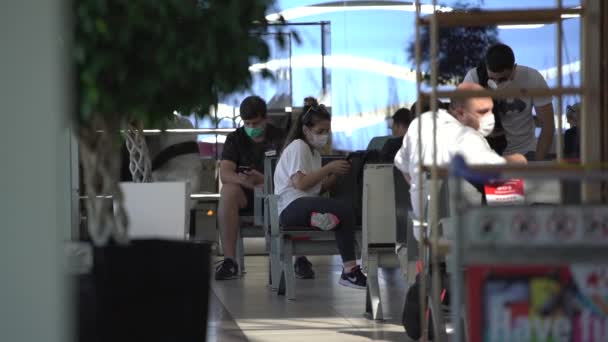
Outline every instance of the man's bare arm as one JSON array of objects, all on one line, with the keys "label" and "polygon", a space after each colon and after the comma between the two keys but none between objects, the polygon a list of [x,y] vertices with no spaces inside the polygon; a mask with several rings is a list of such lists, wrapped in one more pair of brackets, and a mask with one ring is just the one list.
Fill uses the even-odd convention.
[{"label": "man's bare arm", "polygon": [[507,162],[507,164],[527,164],[527,160],[524,155],[517,153],[515,154],[513,154],[504,156]]},{"label": "man's bare arm", "polygon": [[253,188],[255,185],[254,181],[248,176],[244,174],[240,174],[236,172],[237,166],[233,161],[227,160],[222,160],[220,163],[220,177],[221,181],[225,184],[229,183],[236,184],[249,188]]}]

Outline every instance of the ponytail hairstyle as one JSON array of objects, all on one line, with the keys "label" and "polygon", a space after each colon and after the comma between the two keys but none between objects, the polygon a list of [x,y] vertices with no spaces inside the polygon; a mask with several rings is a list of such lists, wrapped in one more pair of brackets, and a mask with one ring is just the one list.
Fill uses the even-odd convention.
[{"label": "ponytail hairstyle", "polygon": [[331,120],[331,115],[323,104],[319,105],[317,100],[313,97],[306,97],[304,100],[304,105],[301,113],[297,117],[287,136],[283,149],[287,147],[292,141],[299,139],[306,140],[303,130],[303,126],[312,127],[321,121],[327,120]]}]

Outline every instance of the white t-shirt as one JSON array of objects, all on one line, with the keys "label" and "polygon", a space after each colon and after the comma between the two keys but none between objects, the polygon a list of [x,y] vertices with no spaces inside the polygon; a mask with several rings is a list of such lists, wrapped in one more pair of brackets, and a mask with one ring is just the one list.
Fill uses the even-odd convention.
[{"label": "white t-shirt", "polygon": [[[442,166],[448,165],[456,154],[461,154],[468,164],[474,165],[491,164],[502,164],[506,163],[505,159],[492,150],[483,135],[471,127],[465,126],[444,109],[437,111],[437,165]],[[423,190],[424,198],[428,198],[428,189],[424,182],[419,185],[418,124],[418,117],[412,121],[404,138],[402,146],[397,153],[394,159],[395,166],[401,171],[411,176],[410,189],[410,197],[413,211],[416,217],[420,219],[419,193]],[[431,166],[433,162],[433,123],[432,112],[425,112],[420,117],[422,124],[422,158],[424,166]],[[414,235],[419,236],[419,228],[415,227]]]},{"label": "white t-shirt", "polygon": [[[532,106],[539,107],[546,105],[552,102],[552,97],[545,97],[541,98],[517,98],[505,99],[507,103],[506,108],[506,112],[497,113],[495,108],[494,112],[500,115],[506,136],[507,146],[503,154],[506,155],[516,153],[525,153],[536,150],[537,140],[535,134],[535,126],[532,114]],[[546,81],[538,71],[529,67],[517,65],[513,79],[504,89],[534,88],[548,88]],[[465,77],[464,82],[470,82],[479,83],[476,68],[470,70]]]},{"label": "white t-shirt", "polygon": [[299,190],[294,187],[291,177],[300,172],[306,175],[311,173],[320,169],[322,165],[322,161],[320,153],[316,150],[311,150],[310,146],[300,138],[290,143],[283,151],[276,167],[274,175],[275,194],[279,196],[278,201],[279,216],[290,203],[299,198],[304,197],[319,196],[321,189],[321,182],[306,191]]}]

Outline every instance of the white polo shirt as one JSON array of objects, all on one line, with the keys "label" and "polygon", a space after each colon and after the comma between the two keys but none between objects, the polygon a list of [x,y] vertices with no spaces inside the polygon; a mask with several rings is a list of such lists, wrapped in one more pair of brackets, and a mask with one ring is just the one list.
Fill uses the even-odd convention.
[{"label": "white polo shirt", "polygon": [[300,138],[290,143],[283,151],[276,167],[274,175],[275,194],[278,195],[278,204],[279,215],[291,203],[297,199],[302,197],[319,196],[322,184],[322,181],[305,191],[296,189],[293,184],[291,177],[300,172],[306,175],[321,169],[322,163],[321,156],[317,150],[311,150],[310,146]]},{"label": "white polo shirt", "polygon": [[[448,165],[456,154],[461,154],[468,164],[474,165],[489,164],[502,164],[506,163],[505,159],[492,150],[483,135],[471,127],[465,126],[444,109],[437,111],[437,165],[442,166]],[[397,168],[411,177],[410,194],[413,212],[419,219],[420,215],[419,193],[423,190],[424,198],[428,198],[428,189],[423,185],[419,184],[418,125],[418,117],[412,121],[404,138],[402,146],[394,158],[394,163]],[[431,166],[433,162],[433,121],[432,112],[425,112],[420,117],[422,124],[422,158],[424,166]],[[419,236],[419,228],[415,227],[415,233],[417,240]]]}]

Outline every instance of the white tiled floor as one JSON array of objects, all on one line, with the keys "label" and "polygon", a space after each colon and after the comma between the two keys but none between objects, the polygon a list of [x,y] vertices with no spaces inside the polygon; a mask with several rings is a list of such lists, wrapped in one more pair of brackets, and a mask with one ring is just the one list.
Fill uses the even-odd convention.
[{"label": "white tiled floor", "polygon": [[364,317],[365,303],[365,291],[342,287],[337,283],[341,270],[340,257],[310,257],[317,277],[313,280],[296,280],[296,301],[289,301],[273,292],[267,286],[267,256],[247,256],[246,261],[247,272],[243,278],[229,281],[213,282],[212,289],[219,302],[210,316],[209,331],[209,341],[316,341],[409,341],[400,323],[401,312],[405,295],[405,284],[398,269],[384,270],[381,274],[382,297],[386,319],[382,322],[371,321]]}]

